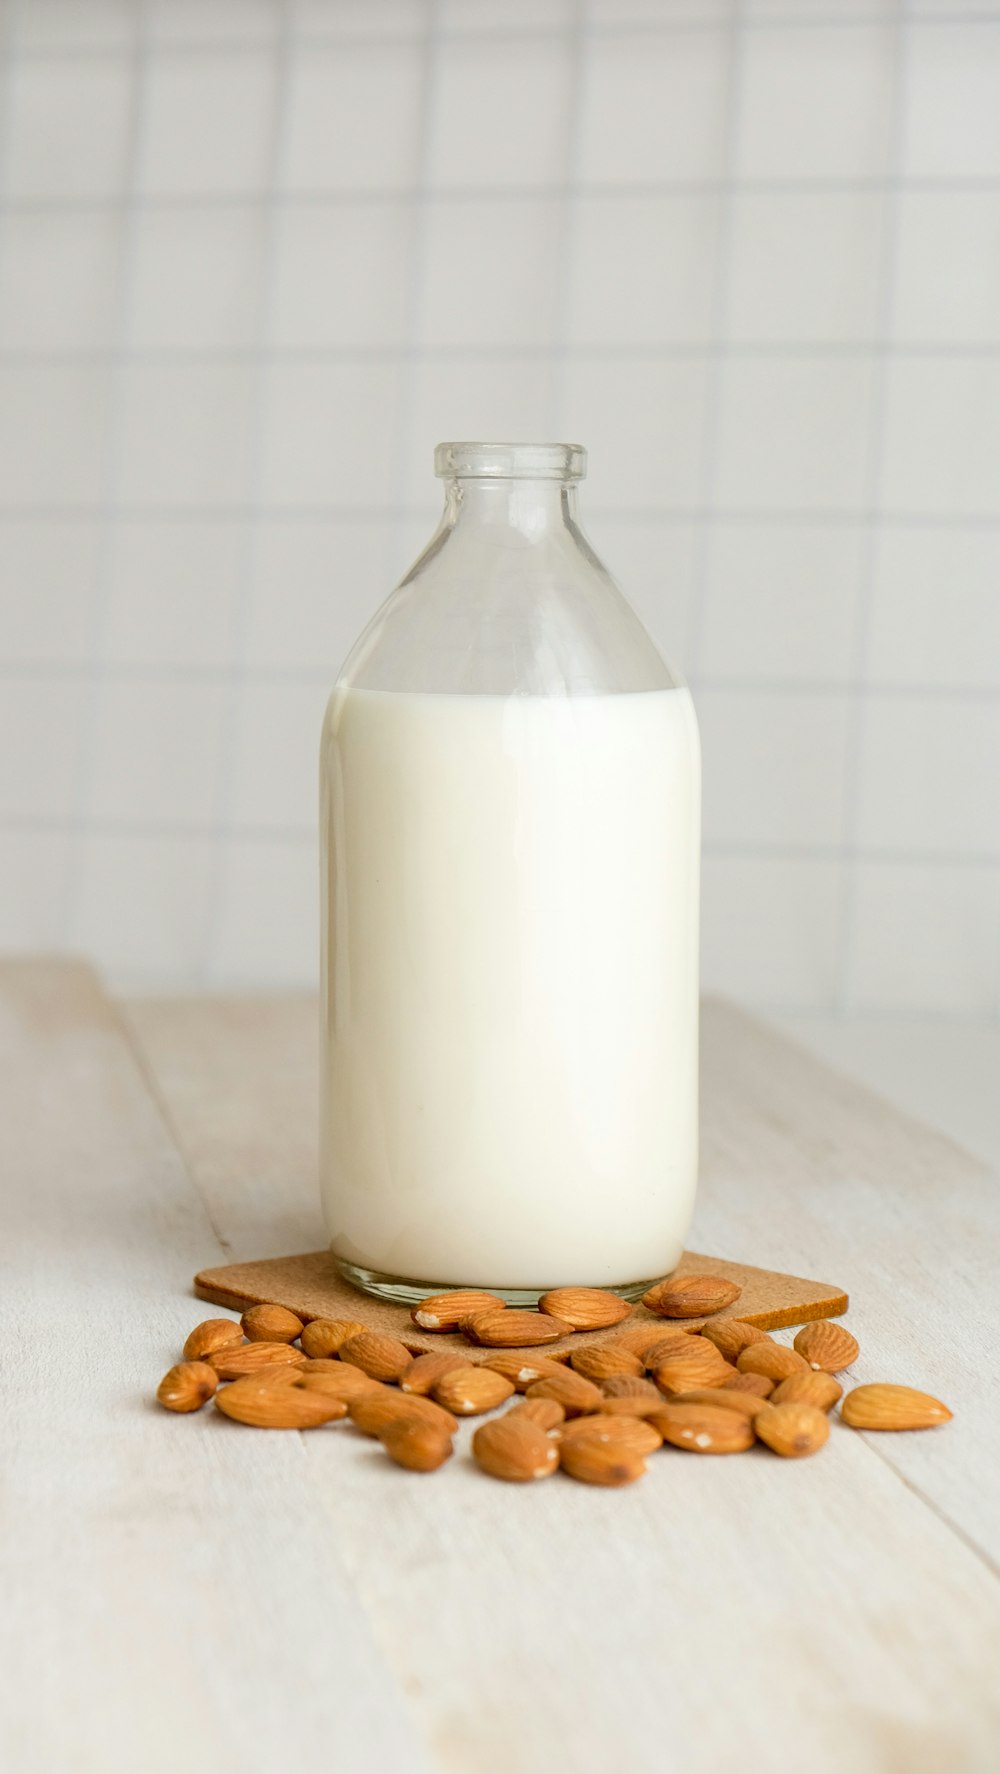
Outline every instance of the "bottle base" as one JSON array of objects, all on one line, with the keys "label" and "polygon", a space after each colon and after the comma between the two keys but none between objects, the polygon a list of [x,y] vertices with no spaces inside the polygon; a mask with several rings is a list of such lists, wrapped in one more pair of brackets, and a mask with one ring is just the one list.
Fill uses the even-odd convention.
[{"label": "bottle base", "polygon": [[[394,1304],[413,1306],[429,1296],[454,1290],[463,1284],[456,1282],[432,1282],[412,1280],[376,1271],[353,1264],[345,1259],[335,1258],[339,1271],[348,1282],[361,1291]],[[478,1282],[470,1285],[496,1295],[509,1305],[533,1308],[546,1287],[514,1288]],[[600,1286],[630,1302],[636,1301],[661,1277],[655,1276],[645,1280],[616,1284],[579,1282],[575,1284]],[[553,1286],[570,1284],[553,1282]]]}]

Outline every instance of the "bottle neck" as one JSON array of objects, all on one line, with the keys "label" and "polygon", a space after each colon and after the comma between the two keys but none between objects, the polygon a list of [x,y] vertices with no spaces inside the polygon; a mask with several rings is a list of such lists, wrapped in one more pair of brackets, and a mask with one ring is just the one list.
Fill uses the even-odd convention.
[{"label": "bottle neck", "polygon": [[529,542],[551,532],[577,526],[577,485],[557,479],[456,477],[445,479],[445,521],[451,529],[464,531],[485,526],[513,532]]}]

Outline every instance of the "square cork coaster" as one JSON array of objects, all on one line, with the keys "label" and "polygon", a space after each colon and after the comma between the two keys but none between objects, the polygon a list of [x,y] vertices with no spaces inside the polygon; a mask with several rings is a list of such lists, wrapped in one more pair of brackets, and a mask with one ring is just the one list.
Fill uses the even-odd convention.
[{"label": "square cork coaster", "polygon": [[[307,1320],[319,1317],[350,1318],[398,1339],[414,1352],[456,1346],[468,1351],[470,1345],[458,1334],[426,1336],[411,1322],[410,1307],[380,1300],[360,1291],[342,1277],[329,1250],[205,1269],[193,1278],[197,1297],[240,1313],[255,1304],[281,1304]],[[847,1292],[829,1284],[687,1251],[674,1273],[678,1275],[704,1273],[722,1276],[741,1287],[739,1298],[715,1317],[736,1317],[767,1330],[842,1314],[848,1308]],[[584,1332],[543,1347],[550,1358],[616,1336],[625,1324],[604,1330]],[[636,1303],[628,1325],[666,1323]],[[705,1319],[684,1319],[684,1327],[695,1331]]]}]

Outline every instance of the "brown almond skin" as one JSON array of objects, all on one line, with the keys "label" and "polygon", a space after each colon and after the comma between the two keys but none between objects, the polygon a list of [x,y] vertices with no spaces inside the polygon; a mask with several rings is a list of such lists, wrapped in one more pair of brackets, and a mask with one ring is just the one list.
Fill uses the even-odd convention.
[{"label": "brown almond skin", "polygon": [[158,1401],[164,1408],[177,1413],[188,1413],[198,1410],[215,1392],[218,1382],[215,1369],[203,1361],[186,1361],[172,1367],[164,1376],[158,1387],[156,1395]]},{"label": "brown almond skin", "polygon": [[793,1348],[802,1355],[811,1369],[836,1374],[849,1366],[857,1359],[860,1351],[859,1342],[841,1325],[824,1319],[802,1326],[793,1340]]},{"label": "brown almond skin", "polygon": [[183,1346],[183,1353],[185,1361],[202,1361],[211,1353],[225,1347],[242,1345],[243,1334],[239,1323],[233,1320],[216,1318],[201,1322],[189,1334]]},{"label": "brown almond skin", "polygon": [[489,1311],[463,1320],[460,1328],[468,1340],[489,1347],[519,1347],[530,1348],[559,1340],[571,1334],[574,1326],[554,1316],[537,1312],[505,1308],[499,1311]]},{"label": "brown almond skin", "polygon": [[740,1391],[765,1399],[771,1396],[775,1388],[775,1382],[765,1375],[750,1373],[742,1373],[737,1370],[726,1382],[726,1388],[731,1391]]},{"label": "brown almond skin", "polygon": [[439,1404],[459,1417],[482,1414],[496,1408],[511,1397],[515,1389],[513,1383],[485,1366],[466,1365],[449,1371],[437,1380],[433,1389],[433,1397]]},{"label": "brown almond skin", "polygon": [[656,1384],[663,1394],[689,1390],[695,1387],[716,1387],[725,1385],[734,1375],[734,1370],[711,1345],[699,1339],[700,1348],[696,1345],[689,1354],[680,1350],[657,1365],[653,1375]]},{"label": "brown almond skin", "polygon": [[665,1331],[646,1349],[642,1358],[646,1369],[651,1372],[678,1353],[681,1359],[692,1359],[695,1351],[700,1359],[705,1359],[705,1344],[697,1332],[677,1328]]},{"label": "brown almond skin", "polygon": [[618,1331],[614,1340],[618,1345],[629,1349],[648,1365],[649,1351],[662,1341],[682,1337],[693,1337],[698,1334],[697,1327],[685,1326],[679,1323],[669,1326],[662,1320],[628,1324]]},{"label": "brown almond skin", "polygon": [[506,1413],[507,1417],[523,1418],[534,1423],[547,1434],[560,1428],[565,1421],[565,1409],[556,1400],[545,1398],[523,1398]]},{"label": "brown almond skin", "polygon": [[410,1319],[425,1332],[436,1334],[457,1331],[464,1319],[481,1313],[505,1310],[505,1302],[498,1296],[482,1290],[455,1290],[427,1297],[411,1309]]},{"label": "brown almond skin", "polygon": [[260,1304],[247,1310],[240,1319],[244,1336],[251,1342],[277,1342],[292,1343],[298,1340],[304,1327],[301,1319],[287,1308],[273,1304]]},{"label": "brown almond skin", "polygon": [[840,1413],[843,1421],[852,1428],[879,1431],[905,1431],[936,1427],[952,1419],[953,1414],[943,1402],[930,1395],[907,1386],[885,1383],[876,1383],[856,1387],[844,1398]]},{"label": "brown almond skin", "polygon": [[472,1455],[481,1469],[493,1477],[508,1482],[529,1482],[550,1476],[559,1466],[560,1449],[540,1425],[521,1414],[523,1407],[517,1407],[505,1415],[479,1427],[472,1437]]},{"label": "brown almond skin", "polygon": [[432,1425],[442,1432],[452,1436],[457,1430],[458,1422],[455,1416],[431,1399],[402,1394],[397,1388],[381,1386],[361,1393],[347,1402],[351,1420],[363,1433],[377,1437],[389,1422],[401,1418],[415,1419]]},{"label": "brown almond skin", "polygon": [[657,1450],[662,1444],[662,1436],[651,1420],[605,1413],[579,1416],[564,1424],[559,1437],[561,1446],[585,1436],[591,1436],[627,1451],[645,1456]]},{"label": "brown almond skin", "polygon": [[672,1399],[649,1419],[660,1432],[666,1442],[685,1451],[702,1454],[726,1454],[742,1452],[752,1446],[754,1438],[754,1424],[739,1411],[727,1407],[701,1403],[684,1403]]},{"label": "brown almond skin", "polygon": [[721,1318],[705,1324],[699,1334],[711,1342],[728,1361],[735,1363],[741,1351],[752,1343],[768,1340],[766,1333],[757,1327],[736,1318]]},{"label": "brown almond skin", "polygon": [[437,1380],[450,1371],[469,1365],[467,1357],[457,1351],[440,1350],[420,1355],[414,1359],[401,1377],[400,1386],[404,1393],[425,1397],[431,1393]]},{"label": "brown almond skin", "polygon": [[289,1370],[295,1382],[306,1389],[320,1391],[349,1403],[358,1396],[379,1389],[380,1383],[350,1364],[343,1364],[338,1361],[309,1361],[300,1369]]},{"label": "brown almond skin", "polygon": [[552,1315],[568,1323],[576,1330],[588,1330],[606,1328],[616,1325],[630,1316],[632,1309],[628,1302],[608,1290],[589,1288],[557,1288],[542,1295],[538,1303],[539,1311]]},{"label": "brown almond skin", "polygon": [[795,1373],[809,1372],[808,1365],[803,1357],[793,1349],[769,1340],[762,1343],[752,1344],[742,1351],[737,1359],[737,1368],[740,1373],[756,1373],[772,1380],[775,1384]]},{"label": "brown almond skin", "polygon": [[267,1429],[302,1429],[318,1427],[347,1415],[347,1407],[344,1401],[316,1391],[308,1391],[295,1385],[277,1384],[265,1377],[250,1375],[222,1388],[215,1396],[215,1406],[226,1416],[245,1425]]},{"label": "brown almond skin", "polygon": [[646,1472],[645,1456],[618,1444],[592,1436],[568,1441],[559,1445],[559,1461],[561,1469],[578,1482],[617,1488],[636,1481]]},{"label": "brown almond skin", "polygon": [[338,1354],[342,1346],[350,1337],[361,1334],[368,1328],[360,1322],[343,1319],[316,1318],[304,1325],[300,1340],[302,1349],[309,1358],[316,1359],[330,1358]]},{"label": "brown almond skin", "polygon": [[776,1453],[786,1458],[806,1457],[818,1451],[829,1438],[829,1424],[826,1414],[815,1406],[796,1403],[773,1404],[768,1402],[754,1419],[753,1428],[758,1438]]},{"label": "brown almond skin", "polygon": [[809,1404],[824,1411],[829,1411],[842,1395],[843,1388],[831,1373],[823,1372],[810,1372],[791,1375],[774,1388],[770,1401],[775,1405],[786,1403],[800,1403]]},{"label": "brown almond skin", "polygon": [[220,1379],[231,1381],[261,1372],[265,1368],[276,1366],[288,1366],[301,1367],[307,1359],[300,1350],[286,1343],[258,1342],[223,1348],[212,1353],[207,1359]]},{"label": "brown almond skin", "polygon": [[570,1353],[570,1364],[574,1371],[599,1384],[614,1375],[641,1377],[644,1371],[641,1359],[626,1348],[617,1348],[614,1342],[586,1347]]},{"label": "brown almond skin", "polygon": [[645,1377],[628,1374],[613,1374],[601,1382],[601,1391],[606,1399],[624,1398],[647,1399],[658,1405],[661,1400],[661,1395],[653,1382]]},{"label": "brown almond skin", "polygon": [[397,1464],[410,1471],[428,1472],[438,1470],[453,1453],[452,1438],[442,1430],[426,1422],[410,1417],[399,1417],[385,1424],[378,1437],[390,1458]]},{"label": "brown almond skin", "polygon": [[667,1318],[690,1318],[710,1316],[731,1304],[739,1297],[742,1290],[737,1284],[720,1276],[706,1275],[686,1275],[679,1277],[669,1277],[657,1284],[643,1296],[642,1303],[647,1309]]},{"label": "brown almond skin", "polygon": [[342,1344],[339,1354],[341,1361],[357,1367],[374,1379],[384,1382],[398,1381],[410,1366],[413,1358],[404,1345],[396,1339],[378,1332],[366,1331],[349,1338]]},{"label": "brown almond skin", "polygon": [[565,1368],[560,1374],[534,1383],[527,1390],[527,1398],[551,1398],[562,1405],[567,1417],[598,1411],[602,1408],[603,1396],[599,1388],[592,1382],[571,1370]]},{"label": "brown almond skin", "polygon": [[707,1404],[715,1408],[731,1409],[752,1422],[760,1410],[765,1407],[767,1400],[756,1395],[726,1387],[716,1388],[698,1388],[685,1393],[673,1395],[669,1400],[669,1404]]},{"label": "brown almond skin", "polygon": [[567,1371],[564,1363],[540,1354],[530,1354],[525,1351],[516,1350],[512,1351],[492,1351],[482,1358],[482,1364],[510,1379],[518,1392],[524,1392],[539,1379],[556,1376]]}]

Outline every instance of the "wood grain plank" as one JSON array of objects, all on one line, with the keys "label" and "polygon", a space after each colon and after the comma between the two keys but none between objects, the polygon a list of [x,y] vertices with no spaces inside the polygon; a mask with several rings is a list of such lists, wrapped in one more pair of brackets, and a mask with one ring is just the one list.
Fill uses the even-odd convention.
[{"label": "wood grain plank", "polygon": [[[848,1322],[870,1346],[863,1375],[924,1380],[960,1408],[957,1424],[921,1437],[894,1437],[891,1451],[837,1426],[824,1455],[809,1464],[781,1463],[761,1450],[732,1463],[664,1453],[641,1484],[626,1493],[596,1494],[560,1477],[526,1490],[493,1484],[461,1457],[432,1478],[402,1481],[377,1449],[347,1431],[306,1442],[305,1455],[329,1514],[329,1528],[440,1766],[456,1774],[546,1770],[569,1755],[580,1774],[654,1756],[690,1774],[713,1774],[731,1761],[777,1774],[807,1764],[815,1774],[933,1774],[950,1767],[992,1774],[1000,1709],[993,1678],[1000,1645],[1000,1587],[976,1548],[990,1549],[990,1516],[969,1494],[993,1483],[981,1425],[963,1424],[964,1399],[978,1395],[956,1334],[939,1357],[934,1342],[952,1307],[936,1234],[963,1211],[943,1196],[965,1190],[983,1233],[996,1224],[988,1180],[972,1161],[721,1005],[705,1014],[704,1179],[696,1230],[699,1246],[799,1271],[837,1273],[856,1297]],[[289,1223],[314,1224],[313,1077],[276,1064],[261,1006],[136,1005],[129,1010],[194,1168],[235,1254],[246,1254],[245,1223],[258,1241],[271,1202],[285,1241]],[[229,1161],[217,1132],[209,1057],[225,1037],[222,1083],[226,1119],[244,1130]],[[201,1023],[198,1087],[188,1083],[191,1026]],[[294,1140],[282,1165],[272,1129],[293,1124]],[[260,1158],[246,1130],[259,1123],[271,1130]],[[296,1013],[311,1030],[312,1006]]]},{"label": "wood grain plank", "polygon": [[9,964],[0,967],[0,1070],[7,1090],[0,1126],[4,1445],[4,1544],[0,1559],[0,1762],[18,1774],[144,1774],[327,1765],[334,1741],[338,1768],[423,1767],[423,1760],[326,1524],[301,1436],[242,1436],[234,1426],[170,1417],[151,1401],[151,1391],[201,1312],[185,1294],[189,1267],[218,1244],[112,1010],[82,966]]}]

